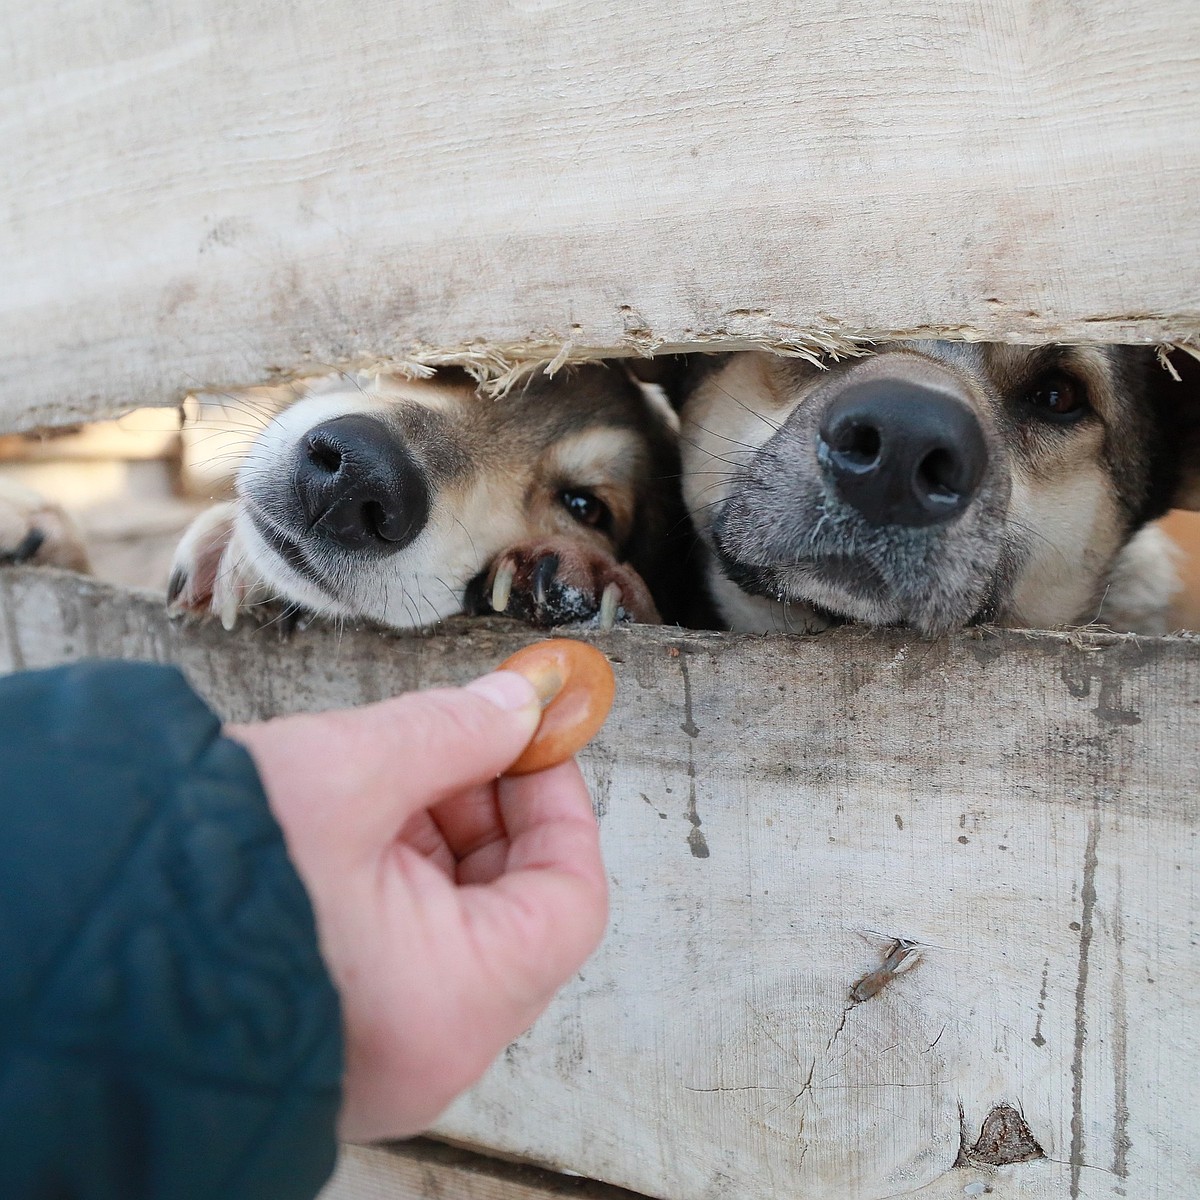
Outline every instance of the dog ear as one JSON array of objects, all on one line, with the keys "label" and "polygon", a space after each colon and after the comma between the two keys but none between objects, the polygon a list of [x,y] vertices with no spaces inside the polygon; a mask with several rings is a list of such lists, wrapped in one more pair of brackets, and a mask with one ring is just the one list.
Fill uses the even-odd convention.
[{"label": "dog ear", "polygon": [[1200,350],[1176,347],[1164,355],[1160,355],[1154,385],[1156,396],[1162,406],[1166,429],[1178,461],[1177,476],[1170,500],[1171,507],[1200,511],[1200,358],[1196,357]]}]

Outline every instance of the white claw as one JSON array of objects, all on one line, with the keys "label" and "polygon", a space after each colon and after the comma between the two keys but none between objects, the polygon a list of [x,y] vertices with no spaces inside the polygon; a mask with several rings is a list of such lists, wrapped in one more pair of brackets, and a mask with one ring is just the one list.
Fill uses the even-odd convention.
[{"label": "white claw", "polygon": [[238,608],[236,594],[231,589],[227,594],[221,606],[220,617],[221,623],[226,632],[231,632],[236,628],[238,616]]},{"label": "white claw", "polygon": [[491,597],[491,608],[498,613],[503,613],[507,608],[510,600],[512,584],[514,579],[514,571],[512,565],[506,562],[498,568],[494,579]]},{"label": "white claw", "polygon": [[222,571],[214,581],[213,590],[212,607],[217,613],[224,629],[231,633],[237,626],[240,590],[235,579]]},{"label": "white claw", "polygon": [[611,631],[615,626],[618,608],[621,598],[621,591],[619,585],[614,582],[608,582],[602,594],[599,612],[599,628],[604,631]]}]

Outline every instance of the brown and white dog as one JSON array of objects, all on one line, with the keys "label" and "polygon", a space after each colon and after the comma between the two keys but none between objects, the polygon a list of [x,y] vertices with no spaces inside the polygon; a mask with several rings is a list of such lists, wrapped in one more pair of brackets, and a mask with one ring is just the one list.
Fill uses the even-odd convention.
[{"label": "brown and white dog", "polygon": [[193,523],[178,548],[168,598],[174,612],[215,613],[231,626],[239,611],[267,604],[326,618],[365,619],[396,629],[422,627],[463,611],[503,611],[537,625],[673,618],[678,577],[663,552],[672,528],[687,524],[678,499],[678,455],[672,414],[618,366],[589,365],[549,378],[540,375],[496,400],[481,395],[469,377],[454,370],[416,381],[395,376],[339,376],[318,384],[276,416],[254,443],[238,473],[236,500],[210,509]]},{"label": "brown and white dog", "polygon": [[11,480],[0,478],[0,567],[25,565],[48,566],[84,572],[89,569],[88,558],[80,531],[74,522],[61,507],[48,501],[39,494]]},{"label": "brown and white dog", "polygon": [[1173,356],[1185,379],[1177,383],[1147,347],[1043,347],[914,341],[884,345],[869,357],[834,363],[827,369],[765,353],[739,353],[697,367],[682,408],[684,497],[706,558],[704,570],[722,624],[743,631],[813,631],[844,621],[907,626],[929,636],[981,621],[1033,628],[1103,622],[1117,629],[1165,632],[1168,602],[1177,585],[1169,542],[1150,522],[1171,507],[1200,508],[1200,370],[1180,351]]}]

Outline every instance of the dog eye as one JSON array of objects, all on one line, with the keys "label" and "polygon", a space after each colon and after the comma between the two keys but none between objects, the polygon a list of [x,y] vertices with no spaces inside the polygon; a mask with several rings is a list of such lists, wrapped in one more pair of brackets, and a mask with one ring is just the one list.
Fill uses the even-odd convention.
[{"label": "dog eye", "polygon": [[611,513],[606,504],[589,491],[566,489],[559,493],[559,499],[573,518],[582,524],[607,532],[611,526]]},{"label": "dog eye", "polygon": [[1082,417],[1088,409],[1085,389],[1083,384],[1062,372],[1051,372],[1041,377],[1026,397],[1027,402],[1045,419],[1060,423],[1072,422]]}]

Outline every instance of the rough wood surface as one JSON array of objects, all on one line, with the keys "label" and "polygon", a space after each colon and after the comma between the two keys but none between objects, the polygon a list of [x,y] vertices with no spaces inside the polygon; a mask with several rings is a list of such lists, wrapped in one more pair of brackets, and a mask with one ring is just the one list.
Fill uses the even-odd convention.
[{"label": "rough wood surface", "polygon": [[886,10],[864,0],[810,0],[800,5],[685,0],[671,5],[588,5],[557,0],[383,0],[119,6],[97,0],[8,5],[0,56],[6,170],[0,183],[0,429],[174,400],[187,388],[257,383],[270,374],[436,350],[537,357],[711,343],[823,346],[853,335],[935,330],[954,336],[1048,340],[1164,340],[1200,334],[1200,138],[1200,7],[1194,0],[922,3]]},{"label": "rough wood surface", "polygon": [[[1200,778],[1200,648],[1193,641],[978,634],[935,642],[841,631],[812,639],[767,639],[640,629],[597,639],[616,664],[619,692],[614,717],[583,757],[601,820],[614,902],[606,944],[536,1026],[438,1126],[440,1135],[488,1151],[582,1174],[666,1199],[875,1200],[894,1196],[1103,1197],[1169,1200],[1200,1194],[1200,1128],[1194,1118],[1195,1075],[1200,1067],[1196,779]],[[530,635],[503,623],[417,638],[313,630],[284,647],[269,630],[188,630],[167,622],[156,602],[48,572],[0,572],[0,670],[100,653],[176,660],[222,711],[238,718],[375,698],[403,688],[464,679],[498,661]]]}]

